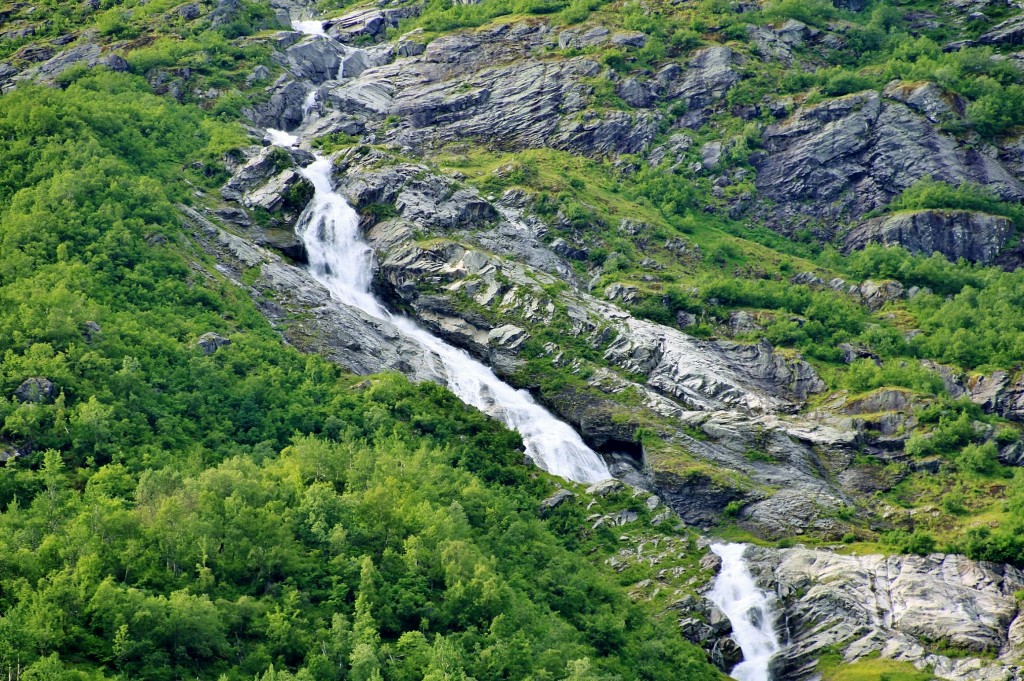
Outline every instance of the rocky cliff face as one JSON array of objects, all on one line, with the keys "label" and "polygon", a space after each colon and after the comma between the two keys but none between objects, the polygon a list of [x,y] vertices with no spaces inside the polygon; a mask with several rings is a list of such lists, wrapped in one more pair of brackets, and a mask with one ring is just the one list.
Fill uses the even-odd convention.
[{"label": "rocky cliff face", "polygon": [[851,229],[844,237],[845,247],[850,250],[862,248],[869,243],[901,246],[913,253],[928,255],[937,252],[954,261],[962,259],[977,263],[988,264],[994,260],[1013,234],[1014,229],[1012,221],[1004,217],[965,211],[918,211],[867,220]]},{"label": "rocky cliff face", "polygon": [[883,208],[897,195],[922,178],[929,177],[956,185],[967,182],[984,185],[1009,202],[1024,199],[1024,186],[1016,176],[994,158],[994,150],[983,151],[963,144],[934,125],[945,116],[956,116],[955,109],[948,104],[934,85],[915,89],[896,82],[881,94],[873,91],[852,94],[796,110],[791,117],[764,130],[764,152],[756,157],[758,190],[774,204],[767,219],[784,230],[813,220],[833,221],[860,217],[871,211]]},{"label": "rocky cliff face", "polygon": [[[841,650],[844,661],[851,662],[870,655],[914,663],[919,669],[930,668],[938,678],[968,681],[999,681],[1021,678],[1024,653],[1024,618],[1019,613],[1015,595],[1024,585],[1024,573],[1009,567],[970,561],[958,556],[938,554],[901,557],[841,555],[825,551],[798,548],[785,550],[747,549],[759,584],[777,593],[781,606],[780,627],[789,642],[776,665],[780,678],[814,678],[814,661],[825,649]],[[936,642],[960,652],[956,657],[928,652]]]}]

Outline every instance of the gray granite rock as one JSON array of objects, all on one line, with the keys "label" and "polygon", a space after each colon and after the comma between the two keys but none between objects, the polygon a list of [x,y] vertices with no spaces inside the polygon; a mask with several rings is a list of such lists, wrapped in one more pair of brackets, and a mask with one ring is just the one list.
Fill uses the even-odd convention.
[{"label": "gray granite rock", "polygon": [[971,262],[988,264],[992,262],[1014,233],[1014,223],[1008,218],[978,212],[925,210],[926,211],[907,212],[870,219],[853,227],[844,237],[845,248],[849,251],[862,248],[869,243],[901,246],[912,253],[927,255],[937,252],[954,262],[962,258]]}]

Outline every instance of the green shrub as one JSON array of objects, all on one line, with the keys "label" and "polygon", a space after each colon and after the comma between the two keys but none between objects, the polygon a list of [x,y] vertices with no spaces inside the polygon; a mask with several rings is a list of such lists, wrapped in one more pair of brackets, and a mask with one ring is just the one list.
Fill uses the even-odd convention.
[{"label": "green shrub", "polygon": [[865,90],[876,88],[877,84],[873,79],[856,73],[845,71],[841,71],[828,78],[822,88],[824,93],[831,96],[839,96],[859,92]]},{"label": "green shrub", "polygon": [[949,492],[942,498],[942,506],[945,511],[954,515],[964,515],[967,511],[964,495],[958,492]]},{"label": "green shrub", "polygon": [[[978,211],[1009,217],[1019,226],[1024,226],[1024,213],[1019,207],[1002,201],[989,190],[976,184],[966,182],[956,186],[927,177],[919,180],[905,190],[889,204],[887,211],[943,209]],[[1024,101],[1020,105],[1024,109]]]},{"label": "green shrub", "polygon": [[841,385],[853,392],[865,392],[886,386],[907,388],[915,391],[937,395],[944,392],[944,384],[940,376],[922,366],[918,361],[888,360],[880,367],[871,359],[858,359],[851,363],[849,369],[841,380]]},{"label": "green shrub", "polygon": [[820,25],[835,17],[837,13],[835,6],[827,0],[770,0],[763,9],[766,17],[774,19],[796,19],[805,23],[815,25]]},{"label": "green shrub", "polygon": [[994,441],[988,441],[982,444],[971,443],[965,446],[956,457],[956,465],[961,472],[987,475],[995,472],[999,469],[998,459],[998,450]]},{"label": "green shrub", "polygon": [[924,556],[934,552],[936,548],[936,539],[929,533],[922,530],[915,530],[912,534],[904,531],[894,531],[886,533],[883,537],[884,541],[893,546],[900,552],[914,554]]}]

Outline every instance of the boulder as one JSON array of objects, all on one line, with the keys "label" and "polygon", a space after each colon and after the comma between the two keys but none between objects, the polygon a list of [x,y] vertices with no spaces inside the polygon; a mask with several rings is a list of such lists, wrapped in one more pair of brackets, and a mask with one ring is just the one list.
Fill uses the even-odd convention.
[{"label": "boulder", "polygon": [[755,316],[746,310],[738,310],[730,313],[727,324],[730,334],[736,336],[750,333],[764,329]]},{"label": "boulder", "polygon": [[575,493],[565,489],[560,489],[551,496],[545,499],[541,503],[541,507],[540,511],[542,517],[546,516],[552,511],[571,499],[575,498]]},{"label": "boulder", "polygon": [[217,27],[227,25],[236,19],[242,10],[242,0],[216,0],[213,8],[209,15],[209,19],[213,27]]},{"label": "boulder", "polygon": [[308,264],[308,254],[304,243],[293,230],[283,229],[260,229],[253,238],[253,242],[261,246],[272,248],[288,257],[292,261],[301,264]]},{"label": "boulder", "polygon": [[611,38],[611,42],[619,47],[642,48],[647,44],[647,37],[644,33],[637,31],[626,31],[613,34]]},{"label": "boulder", "polygon": [[314,191],[311,183],[297,171],[293,169],[287,169],[273,177],[264,184],[245,194],[242,198],[243,205],[250,208],[260,208],[270,213],[274,213],[287,209],[297,212],[301,210],[312,196]]},{"label": "boulder", "polygon": [[990,264],[1015,232],[1013,222],[1008,218],[978,212],[925,210],[921,211],[900,213],[871,219],[861,223],[849,231],[845,237],[845,249],[849,251],[861,249],[869,243],[900,246],[915,254],[930,255],[937,252],[954,262],[961,258],[975,263]]},{"label": "boulder", "polygon": [[201,11],[197,3],[189,3],[178,8],[177,13],[183,19],[187,21],[198,19],[201,15]]},{"label": "boulder", "polygon": [[940,123],[961,118],[964,114],[966,109],[966,102],[956,94],[948,92],[935,83],[929,82],[906,82],[897,80],[888,84],[883,93],[885,97],[903,103],[924,116],[933,123]]},{"label": "boulder", "polygon": [[83,335],[87,343],[90,343],[99,338],[102,330],[100,325],[94,321],[86,321],[82,326]]},{"label": "boulder", "polygon": [[383,38],[389,23],[384,13],[374,8],[361,9],[325,23],[325,30],[329,36],[343,43],[350,43],[361,39],[375,41]]},{"label": "boulder", "polygon": [[649,106],[655,99],[656,95],[648,86],[636,78],[630,77],[619,82],[616,86],[616,94],[624,101],[631,106],[640,108]]},{"label": "boulder", "polygon": [[586,489],[587,494],[595,496],[605,497],[611,494],[619,492],[625,489],[625,485],[620,481],[615,479],[608,479],[595,483]]},{"label": "boulder", "polygon": [[557,238],[551,242],[550,247],[551,251],[566,259],[580,261],[586,261],[589,255],[587,250],[569,245],[563,238]]},{"label": "boulder", "polygon": [[224,337],[214,332],[208,332],[203,334],[197,339],[196,344],[202,351],[205,355],[210,355],[214,353],[222,347],[229,345],[231,343],[230,339]]},{"label": "boulder", "polygon": [[1010,383],[1010,375],[1005,371],[998,370],[986,375],[972,376],[967,385],[970,400],[979,405],[987,412],[993,413],[998,411],[1003,402],[1004,392]]},{"label": "boulder", "polygon": [[57,396],[58,390],[56,386],[47,378],[38,376],[28,378],[22,382],[13,394],[14,399],[24,403],[33,403],[40,404],[52,402]]},{"label": "boulder", "polygon": [[1024,16],[1018,15],[996,25],[979,37],[976,42],[982,45],[989,45],[1012,46],[1024,44]]},{"label": "boulder", "polygon": [[520,346],[523,342],[529,338],[529,334],[523,329],[514,325],[505,325],[491,330],[488,334],[488,344],[509,350],[514,350]]},{"label": "boulder", "polygon": [[881,361],[877,354],[867,348],[862,346],[858,346],[848,343],[842,343],[838,346],[842,354],[844,363],[849,364],[859,359],[869,359],[881,366]]},{"label": "boulder", "polygon": [[348,51],[344,46],[326,36],[318,35],[311,35],[276,55],[277,60],[293,75],[317,85],[329,80],[334,80],[340,78],[343,59]]},{"label": "boulder", "polygon": [[874,311],[879,309],[889,302],[903,298],[905,292],[903,286],[897,281],[893,280],[889,280],[878,282],[867,280],[860,285],[857,292],[863,303],[869,308]]},{"label": "boulder", "polygon": [[724,671],[732,670],[743,658],[743,654],[738,644],[732,636],[723,636],[716,641],[711,650],[711,659],[718,667]]},{"label": "boulder", "polygon": [[121,72],[125,72],[129,71],[130,67],[129,63],[121,55],[114,53],[110,53],[103,59],[101,63],[112,71]]},{"label": "boulder", "polygon": [[1006,466],[1024,466],[1024,443],[1019,441],[1002,447],[999,451],[998,459],[1000,463]]},{"label": "boulder", "polygon": [[264,128],[291,130],[302,123],[305,115],[305,104],[311,88],[310,84],[291,79],[283,76],[265,90],[268,94],[267,99],[242,112],[257,125]]}]

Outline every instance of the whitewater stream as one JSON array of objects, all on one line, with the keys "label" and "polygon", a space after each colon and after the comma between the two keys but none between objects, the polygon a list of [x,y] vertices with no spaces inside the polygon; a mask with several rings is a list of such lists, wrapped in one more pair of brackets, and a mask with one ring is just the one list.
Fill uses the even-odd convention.
[{"label": "whitewater stream", "polygon": [[[552,474],[579,482],[594,482],[612,477],[604,460],[584,443],[577,432],[536,403],[528,392],[515,389],[502,381],[485,365],[426,331],[407,318],[391,314],[372,295],[373,251],[361,238],[358,214],[332,186],[332,160],[316,154],[316,161],[300,171],[313,185],[315,194],[298,220],[296,231],[307,249],[311,274],[339,301],[357,308],[374,317],[392,322],[406,336],[437,358],[447,387],[464,402],[503,422],[522,436],[528,456],[540,467]],[[295,135],[277,130],[267,130],[271,142],[280,146],[297,146],[301,140]],[[295,30],[314,35],[324,35],[319,21],[293,21]],[[307,101],[306,112],[312,109],[312,95]]]},{"label": "whitewater stream", "polygon": [[712,589],[707,596],[729,619],[733,630],[732,637],[742,650],[743,660],[731,670],[730,676],[739,681],[772,681],[768,663],[781,648],[774,626],[772,612],[772,598],[755,584],[744,557],[746,544],[713,544],[710,549],[721,558],[721,568]]}]

